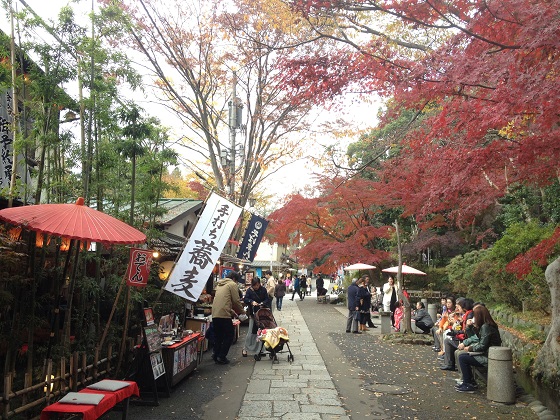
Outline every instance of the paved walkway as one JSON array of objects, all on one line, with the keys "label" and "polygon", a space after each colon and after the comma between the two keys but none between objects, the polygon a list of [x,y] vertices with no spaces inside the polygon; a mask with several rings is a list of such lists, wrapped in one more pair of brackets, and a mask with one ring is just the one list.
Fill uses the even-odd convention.
[{"label": "paved walkway", "polygon": [[[277,324],[287,329],[290,337],[289,344],[295,359],[293,363],[289,363],[287,351],[278,355],[279,363],[273,365],[267,354],[259,363],[250,357],[240,357],[247,326],[243,325],[241,338],[230,350],[228,357],[232,362],[228,365],[215,365],[207,352],[197,370],[175,387],[170,398],[160,398],[160,405],[155,407],[131,405],[129,420],[169,420],[200,419],[204,420],[303,419],[322,419],[380,420],[410,418],[428,420],[440,417],[443,412],[445,418],[514,419],[536,419],[536,414],[522,404],[507,406],[492,404],[487,400],[484,391],[466,395],[455,392],[453,386],[458,376],[456,372],[441,372],[434,352],[428,346],[404,344],[380,339],[380,328],[369,330],[365,335],[345,334],[346,309],[342,306],[316,303],[316,296],[310,296],[302,302],[286,300],[282,311],[273,311]],[[112,413],[108,418],[112,420],[120,419],[120,413]]]},{"label": "paved walkway", "polygon": [[[287,346],[283,347],[286,352],[278,355],[279,363],[272,364],[268,357],[264,357],[260,362],[256,363],[239,413],[239,420],[268,419],[307,419],[312,420],[333,419],[349,419],[344,409],[334,384],[306,323],[302,316],[296,303],[286,299],[282,311],[273,310],[274,316],[278,325],[287,329],[290,337],[289,345],[295,360],[290,364],[288,360]],[[312,296],[307,299],[317,299]]]}]

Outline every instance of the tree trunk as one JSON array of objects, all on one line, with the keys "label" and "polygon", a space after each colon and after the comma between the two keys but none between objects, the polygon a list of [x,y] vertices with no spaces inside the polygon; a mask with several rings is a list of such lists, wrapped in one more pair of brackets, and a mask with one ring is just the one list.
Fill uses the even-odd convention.
[{"label": "tree trunk", "polygon": [[558,258],[550,264],[549,264],[545,272],[545,277],[550,290],[552,314],[551,327],[546,340],[542,348],[537,355],[534,366],[534,375],[543,382],[557,389],[560,388],[560,258]]},{"label": "tree trunk", "polygon": [[399,227],[398,222],[396,219],[394,225],[395,227],[397,240],[398,262],[397,282],[398,298],[399,301],[403,300],[404,306],[403,310],[404,312],[404,316],[400,326],[400,331],[404,333],[412,332],[411,321],[411,309],[409,300],[403,292],[403,286],[404,284],[402,274],[402,250],[400,238]]}]

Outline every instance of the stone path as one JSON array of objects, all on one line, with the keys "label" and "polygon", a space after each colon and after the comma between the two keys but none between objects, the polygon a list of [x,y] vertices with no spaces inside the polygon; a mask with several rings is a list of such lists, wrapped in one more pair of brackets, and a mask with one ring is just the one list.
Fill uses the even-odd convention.
[{"label": "stone path", "polygon": [[344,409],[335,387],[317,347],[296,303],[287,299],[281,311],[274,310],[274,316],[278,325],[287,329],[290,339],[289,345],[295,360],[292,363],[288,362],[287,346],[284,346],[284,353],[278,354],[279,363],[272,364],[268,355],[255,365],[239,414],[239,420],[272,419],[294,420],[299,419],[320,420],[349,419]]}]

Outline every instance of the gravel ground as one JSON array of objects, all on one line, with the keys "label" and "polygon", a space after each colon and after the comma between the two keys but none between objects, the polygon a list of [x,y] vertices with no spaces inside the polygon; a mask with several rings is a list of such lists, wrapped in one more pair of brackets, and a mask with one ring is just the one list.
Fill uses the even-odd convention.
[{"label": "gravel ground", "polygon": [[349,415],[354,419],[434,419],[438,418],[485,419],[537,419],[537,415],[524,404],[506,405],[493,403],[486,399],[485,388],[481,387],[475,394],[463,394],[454,390],[455,381],[459,376],[457,372],[440,371],[436,353],[431,350],[431,346],[406,344],[380,340],[379,329],[373,329],[361,335],[345,333],[345,316],[332,304],[317,304],[311,299],[298,303],[303,317],[307,323],[321,353],[340,393],[345,399]]}]

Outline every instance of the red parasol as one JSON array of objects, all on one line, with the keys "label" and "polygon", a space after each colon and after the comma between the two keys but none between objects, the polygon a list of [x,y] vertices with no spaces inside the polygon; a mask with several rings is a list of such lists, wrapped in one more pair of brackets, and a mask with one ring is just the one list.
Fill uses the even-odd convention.
[{"label": "red parasol", "polygon": [[[146,242],[146,234],[113,217],[84,205],[84,199],[80,196],[74,204],[43,204],[4,209],[0,211],[0,220],[19,226],[29,230],[71,239],[70,246],[67,257],[67,263],[64,268],[63,278],[65,278],[74,240],[110,244],[134,244]],[[68,295],[67,310],[64,322],[65,328],[64,340],[67,340],[70,334],[71,313],[75,281],[75,274],[79,252],[79,247],[75,254],[74,273],[71,277]],[[47,359],[49,358],[54,335],[52,331],[58,320],[58,309],[51,325],[51,338],[47,352]],[[60,308],[60,292],[57,292],[57,308]]]},{"label": "red parasol", "polygon": [[0,219],[9,223],[22,226],[30,230],[73,239],[110,244],[129,244],[142,243],[146,241],[146,234],[111,216],[84,205],[84,199],[80,196],[75,204],[44,204],[11,208],[0,210]]},{"label": "red parasol", "polygon": [[[428,275],[427,274],[423,272],[405,264],[402,264],[402,269],[401,273],[404,275],[405,274],[424,275]],[[395,267],[391,267],[384,269],[382,269],[383,272],[392,273],[398,273],[398,266],[393,266]]]}]

